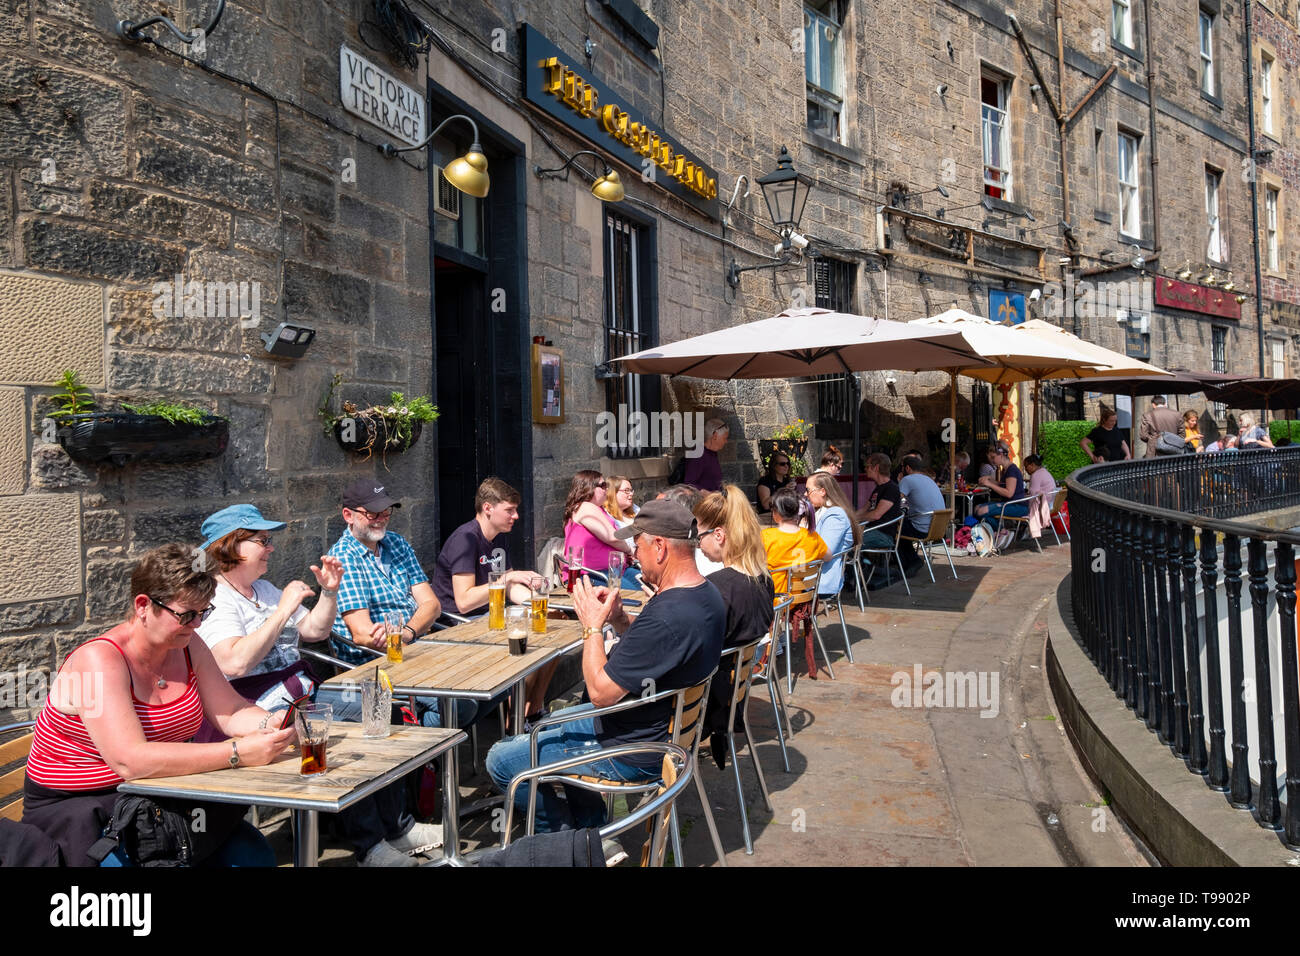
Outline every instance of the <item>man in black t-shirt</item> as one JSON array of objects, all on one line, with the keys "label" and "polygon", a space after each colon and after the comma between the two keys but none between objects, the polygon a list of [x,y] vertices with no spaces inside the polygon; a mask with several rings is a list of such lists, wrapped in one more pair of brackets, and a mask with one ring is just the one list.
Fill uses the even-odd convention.
[{"label": "man in black t-shirt", "polygon": [[[657,590],[634,622],[624,612],[618,590],[593,587],[582,578],[573,589],[574,606],[584,627],[583,676],[591,703],[564,713],[616,704],[629,696],[646,696],[699,683],[718,666],[726,624],[726,609],[716,588],[700,575],[695,563],[696,521],[684,507],[668,499],[648,502],[630,525],[616,533],[621,538],[634,538],[643,578]],[[608,748],[623,744],[666,741],[674,703],[671,698],[598,718],[584,717],[542,730],[537,739],[539,765],[599,747]],[[543,832],[571,825],[579,827],[598,826],[604,822],[604,803],[598,794],[566,787],[567,802],[547,787],[538,791],[537,828]],[[499,789],[505,791],[511,778],[530,766],[530,738],[521,736],[499,742],[490,750],[485,766]],[[601,760],[568,772],[597,774],[631,782],[656,780],[661,773],[662,755],[647,755]],[[606,624],[622,637],[607,655]],[[517,793],[521,809],[528,797],[525,787]]]},{"label": "man in black t-shirt", "polygon": [[[886,524],[902,515],[901,493],[897,483],[890,478],[891,464],[890,458],[882,453],[875,453],[867,457],[865,474],[868,479],[875,482],[876,486],[865,509],[859,516],[859,520],[870,522],[871,527]],[[870,548],[890,548],[894,545],[896,527],[892,526],[883,531],[867,530],[863,537],[863,546]]]}]

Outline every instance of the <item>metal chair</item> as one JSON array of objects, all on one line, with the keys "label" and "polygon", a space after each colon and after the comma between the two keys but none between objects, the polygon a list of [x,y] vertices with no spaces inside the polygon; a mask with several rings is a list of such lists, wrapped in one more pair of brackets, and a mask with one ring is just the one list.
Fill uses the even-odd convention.
[{"label": "metal chair", "polygon": [[[566,588],[565,573],[569,566],[561,553],[557,552],[553,554],[553,574],[551,582],[552,587]],[[593,579],[594,583],[604,586],[608,584],[608,573],[607,569],[598,570],[579,565],[577,569],[584,574]]]},{"label": "metal chair", "polygon": [[[838,612],[844,638],[847,659],[849,663],[853,663],[852,649],[842,608],[842,589],[848,575],[849,562],[855,555],[860,554],[861,546],[860,542],[832,555],[825,559],[826,564],[831,564],[837,559],[841,560],[842,575],[841,590],[837,592],[818,593],[818,605],[813,615],[833,609]],[[862,593],[859,589],[858,595],[861,602]]]},{"label": "metal chair", "polygon": [[[900,539],[904,514],[887,522],[870,526],[866,522],[860,527],[864,536],[871,531],[884,531],[893,526],[894,545],[892,549],[872,548],[864,544],[860,549],[860,560],[872,556],[883,557],[888,585],[889,581],[889,557],[892,556],[898,564],[900,576],[910,597],[910,586],[907,581],[898,551],[898,544]],[[865,584],[869,585],[877,567],[877,563],[871,562],[871,572],[867,576]]]},{"label": "metal chair", "polygon": [[[673,699],[674,707],[668,730],[671,742],[688,751],[693,763],[696,759],[710,681],[717,672],[717,667],[701,681],[691,686],[624,700],[612,705],[578,712],[549,715],[533,726],[530,733],[530,767],[536,767],[538,759],[538,735],[542,730],[579,719],[602,716],[632,709],[656,702]],[[560,782],[581,781],[591,786],[585,787],[605,794],[649,792],[660,787],[660,781],[628,782],[613,780],[595,775],[566,774]],[[720,865],[726,866],[725,857],[702,778],[696,773],[696,788]],[[684,865],[675,805],[671,808],[672,826],[671,835],[676,866]],[[530,783],[529,805],[535,800],[536,780]],[[590,763],[594,758],[589,756],[578,764]]]},{"label": "metal chair", "polygon": [[[760,641],[761,652],[751,674],[751,682],[761,680],[767,685],[778,734],[785,771],[791,772],[785,742],[785,736],[793,737],[792,728],[787,714],[779,675],[774,681],[775,651],[782,629],[786,627],[791,600],[788,596],[777,600],[774,606],[774,618],[770,633]],[[785,726],[784,733],[782,729],[783,721]]]},{"label": "metal chair", "polygon": [[676,800],[693,777],[698,781],[696,761],[687,749],[675,743],[645,743],[619,746],[569,758],[524,771],[514,777],[508,786],[506,800],[507,809],[502,847],[510,845],[516,794],[519,786],[527,781],[530,788],[524,840],[535,834],[536,784],[561,783],[598,792],[620,792],[623,788],[611,791],[603,784],[595,783],[586,778],[560,773],[593,761],[645,753],[664,754],[663,773],[656,795],[624,818],[610,823],[599,829],[601,841],[611,838],[653,818],[646,850],[642,857],[642,866],[662,867],[666,853],[668,825],[674,816]]},{"label": "metal chair", "polygon": [[946,536],[954,516],[953,509],[942,509],[926,512],[917,512],[913,517],[929,515],[931,519],[928,533],[922,537],[915,537],[899,533],[899,541],[906,540],[920,545],[919,549],[924,560],[932,582],[936,582],[929,552],[936,544],[941,544],[945,552],[954,580],[958,579],[946,541]]},{"label": "metal chair", "polygon": [[[1060,546],[1060,540],[1055,527],[1055,518],[1061,514],[1066,501],[1067,489],[1064,485],[1055,490],[1053,501],[1049,511],[1049,526],[1053,532],[1057,545]],[[1067,537],[1067,542],[1071,540],[1068,523],[1063,520],[1062,525]]]},{"label": "metal chair", "polygon": [[[739,708],[750,757],[753,763],[766,809],[772,811],[770,796],[756,752],[752,731],[749,723],[747,703],[758,651],[768,639],[767,635],[750,643],[723,650],[719,674],[732,673],[732,692],[725,734],[736,785],[746,851],[749,856],[754,853],[735,743],[734,721]],[[725,663],[728,657],[735,659],[729,664]],[[778,737],[782,733],[778,722]]]},{"label": "metal chair", "polygon": [[784,643],[785,647],[787,692],[793,695],[793,686],[791,644],[791,621],[795,609],[804,604],[809,604],[809,619],[814,636],[826,662],[829,675],[834,680],[834,671],[816,621],[816,610],[817,590],[824,561],[819,559],[808,563],[772,569],[773,575],[786,572],[785,587],[781,595],[790,597],[790,605],[785,614]]},{"label": "metal chair", "polygon": [[[1043,497],[1042,492],[1003,503],[1003,511],[998,516],[999,520],[995,535],[995,543],[997,540],[997,536],[1003,531],[1005,522],[1027,527],[1029,523],[1029,516]],[[1028,507],[1026,516],[1010,516],[1005,514],[1005,508],[1019,504],[1026,504]],[[1037,551],[1042,552],[1041,544],[1038,538],[1033,538]]]}]

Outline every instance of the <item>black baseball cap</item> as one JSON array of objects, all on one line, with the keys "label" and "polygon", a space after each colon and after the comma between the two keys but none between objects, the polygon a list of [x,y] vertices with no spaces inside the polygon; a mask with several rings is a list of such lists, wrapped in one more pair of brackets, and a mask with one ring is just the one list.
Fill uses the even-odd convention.
[{"label": "black baseball cap", "polygon": [[401,503],[386,492],[386,488],[381,481],[371,478],[362,478],[355,481],[346,488],[342,496],[342,506],[351,509],[361,508],[373,513],[381,512],[391,507],[400,507]]},{"label": "black baseball cap", "polygon": [[643,533],[661,537],[694,541],[698,539],[697,522],[693,515],[680,503],[666,499],[656,499],[646,503],[634,518],[632,524],[615,531],[615,538],[628,539]]}]

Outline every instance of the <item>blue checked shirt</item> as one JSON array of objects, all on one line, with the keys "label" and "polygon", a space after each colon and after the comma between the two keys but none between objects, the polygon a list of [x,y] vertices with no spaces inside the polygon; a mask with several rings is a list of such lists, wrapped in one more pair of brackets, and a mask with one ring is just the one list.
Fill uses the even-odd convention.
[{"label": "blue checked shirt", "polygon": [[[353,535],[347,528],[327,553],[338,558],[345,568],[337,598],[337,612],[333,628],[334,635],[350,638],[350,633],[343,619],[344,613],[367,608],[372,621],[379,622],[386,611],[397,610],[409,619],[418,605],[411,592],[414,585],[429,582],[409,542],[390,530],[380,542],[378,557]],[[339,641],[331,641],[337,657],[354,664],[366,663],[371,657]]]}]

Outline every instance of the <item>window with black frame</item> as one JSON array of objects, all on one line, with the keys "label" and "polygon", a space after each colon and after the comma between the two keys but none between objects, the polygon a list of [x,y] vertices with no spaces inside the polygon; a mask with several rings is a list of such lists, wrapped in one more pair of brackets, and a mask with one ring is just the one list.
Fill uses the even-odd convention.
[{"label": "window with black frame", "polygon": [[[828,374],[815,377],[817,392],[817,435],[821,438],[849,438],[852,433],[852,396],[851,383],[847,374]],[[839,312],[853,313],[856,263],[825,257],[820,257],[813,261],[815,306]]]},{"label": "window with black frame", "polygon": [[[604,230],[606,362],[633,353],[654,345],[657,337],[657,321],[653,313],[654,285],[652,262],[653,235],[651,227],[607,210]],[[660,377],[626,373],[606,380],[606,408],[618,422],[628,424],[617,428],[614,442],[603,450],[609,458],[628,458],[661,454],[658,429],[651,427],[660,408]]]}]

